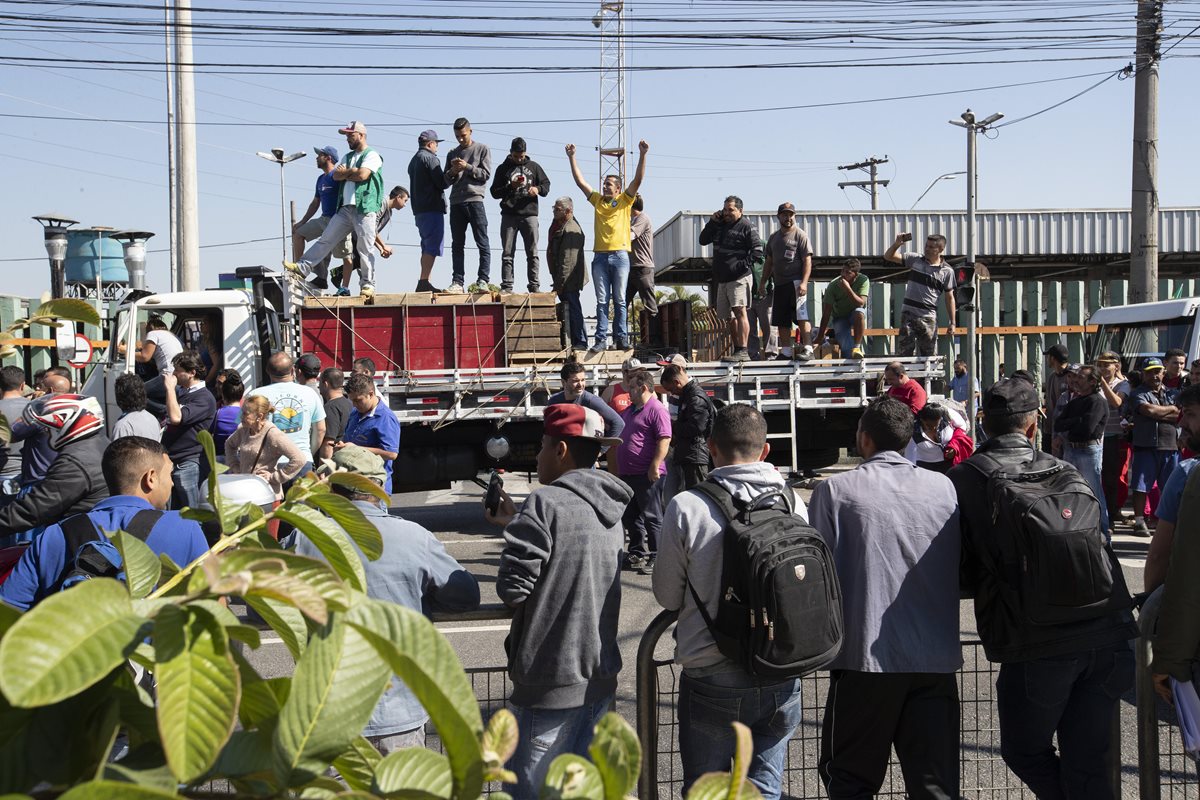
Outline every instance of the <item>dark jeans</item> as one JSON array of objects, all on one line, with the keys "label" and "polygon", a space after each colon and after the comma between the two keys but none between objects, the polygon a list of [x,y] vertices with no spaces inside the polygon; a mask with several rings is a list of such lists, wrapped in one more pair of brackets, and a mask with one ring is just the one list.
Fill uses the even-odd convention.
[{"label": "dark jeans", "polygon": [[501,265],[502,269],[501,289],[511,291],[514,286],[514,260],[517,235],[521,237],[525,252],[527,265],[528,291],[532,293],[540,290],[538,240],[538,216],[528,216],[506,215],[502,214],[500,230],[502,253]]},{"label": "dark jeans", "polygon": [[737,721],[749,727],[753,738],[753,756],[749,765],[748,778],[759,790],[764,800],[777,800],[781,793],[781,780],[788,742],[801,720],[801,700],[799,679],[776,682],[762,681],[741,670],[710,675],[694,675],[685,670],[680,681],[678,702],[679,740],[683,774],[683,790],[685,794],[694,782],[704,773],[728,771],[733,757],[736,739],[732,722]]},{"label": "dark jeans", "polygon": [[198,508],[206,499],[201,495],[200,486],[206,476],[207,470],[207,464],[198,459],[190,459],[182,461],[175,462],[172,477],[173,485],[171,493],[171,508],[176,511],[185,507]]},{"label": "dark jeans", "polygon": [[956,674],[908,673],[871,673],[833,669],[823,721],[819,772],[830,800],[870,800],[881,789],[893,746],[900,762],[907,798],[946,800],[959,797],[960,724]]},{"label": "dark jeans", "polygon": [[587,349],[587,335],[579,291],[558,290],[558,296],[565,306],[568,324],[569,342],[574,349],[581,350]]},{"label": "dark jeans", "polygon": [[1120,519],[1120,509],[1127,491],[1122,491],[1122,472],[1129,458],[1130,448],[1123,435],[1104,436],[1101,479],[1110,522],[1111,525]]},{"label": "dark jeans", "polygon": [[635,298],[640,297],[647,312],[652,315],[659,313],[655,294],[654,273],[653,267],[639,267],[633,266],[630,270],[625,293],[625,301],[628,306]]},{"label": "dark jeans", "polygon": [[[1123,644],[1052,658],[1001,664],[997,684],[997,701],[1002,757],[1011,770],[1042,800],[1107,800],[1114,796],[1109,776],[1108,758],[1112,736],[1112,716],[1120,698],[1133,684],[1134,658],[1128,644]],[[1057,732],[1059,750],[1056,754],[1052,738]]]},{"label": "dark jeans", "polygon": [[449,221],[452,241],[452,281],[465,286],[465,236],[468,225],[471,227],[475,243],[479,252],[478,282],[487,283],[490,279],[490,261],[491,257],[487,226],[487,218],[483,202],[469,202],[450,205]]},{"label": "dark jeans", "polygon": [[650,557],[656,555],[658,534],[661,528],[661,494],[663,479],[651,483],[646,474],[639,475],[620,475],[621,479],[633,490],[634,494],[626,508],[622,521],[629,534],[629,546],[628,551],[631,556]]}]

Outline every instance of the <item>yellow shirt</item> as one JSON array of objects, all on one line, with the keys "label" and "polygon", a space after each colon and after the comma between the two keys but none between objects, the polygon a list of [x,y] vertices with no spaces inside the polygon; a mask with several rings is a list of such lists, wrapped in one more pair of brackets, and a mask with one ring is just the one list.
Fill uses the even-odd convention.
[{"label": "yellow shirt", "polygon": [[588,202],[595,208],[594,239],[593,252],[606,252],[627,251],[631,250],[631,207],[635,198],[622,191],[614,200],[606,200],[597,192],[593,191],[588,197]]}]

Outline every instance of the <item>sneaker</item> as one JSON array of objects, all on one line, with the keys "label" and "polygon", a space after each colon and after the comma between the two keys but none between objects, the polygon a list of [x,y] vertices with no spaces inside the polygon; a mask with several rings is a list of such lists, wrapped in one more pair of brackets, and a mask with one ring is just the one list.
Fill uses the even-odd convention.
[{"label": "sneaker", "polygon": [[360,290],[360,296],[365,301],[371,301],[375,295],[375,291],[374,287],[368,285],[366,286],[362,286]]},{"label": "sneaker", "polygon": [[644,560],[640,567],[637,568],[637,572],[641,575],[652,575],[654,570],[655,562],[655,556],[652,555]]},{"label": "sneaker", "polygon": [[282,263],[285,270],[294,274],[303,276],[308,272],[295,262],[285,261]]},{"label": "sneaker", "polygon": [[337,297],[348,297],[351,295],[350,291],[348,287],[339,287],[334,295]]},{"label": "sneaker", "polygon": [[749,361],[749,356],[747,348],[735,348],[732,353],[723,357],[720,361],[733,363],[734,362],[744,362]]},{"label": "sneaker", "polygon": [[1148,538],[1152,535],[1143,517],[1135,517],[1132,527],[1131,534],[1139,537]]},{"label": "sneaker", "polygon": [[597,341],[588,349],[588,353],[593,354],[597,354],[603,352],[606,348],[605,343],[601,341]]},{"label": "sneaker", "polygon": [[340,285],[342,281],[343,267],[339,265],[332,268],[329,273],[331,282],[335,285]]},{"label": "sneaker", "polygon": [[630,344],[627,342],[617,341],[619,342],[615,342],[613,349],[622,351],[630,349]]},{"label": "sneaker", "polygon": [[487,284],[482,282],[476,282],[467,287],[466,292],[472,294],[478,294],[487,293],[489,289]]},{"label": "sneaker", "polygon": [[811,345],[805,345],[796,353],[796,359],[802,362],[806,362],[812,360],[815,351]]},{"label": "sneaker", "polygon": [[452,294],[464,294],[465,292],[463,285],[459,282],[455,281],[446,288],[445,293]]},{"label": "sneaker", "polygon": [[540,293],[541,291],[540,286],[536,284],[530,284],[528,287],[528,293]]},{"label": "sneaker", "polygon": [[442,289],[435,288],[431,282],[427,280],[418,280],[415,291],[420,292],[442,293]]},{"label": "sneaker", "polygon": [[861,347],[854,347],[851,352],[850,356],[854,359],[864,359],[864,353]]},{"label": "sneaker", "polygon": [[513,288],[511,285],[505,286],[507,285],[500,285],[500,294],[513,294]]},{"label": "sneaker", "polygon": [[644,566],[647,560],[643,556],[635,554],[627,554],[625,561],[625,568],[634,571],[640,571]]},{"label": "sneaker", "polygon": [[322,291],[329,288],[328,282],[324,279],[318,277],[307,280],[307,284],[310,289],[317,291]]}]

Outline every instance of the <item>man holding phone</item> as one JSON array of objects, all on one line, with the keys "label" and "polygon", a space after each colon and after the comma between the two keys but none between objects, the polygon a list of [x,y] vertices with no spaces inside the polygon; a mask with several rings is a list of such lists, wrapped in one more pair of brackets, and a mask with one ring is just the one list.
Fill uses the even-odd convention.
[{"label": "man holding phone", "polygon": [[955,285],[954,272],[942,257],[946,244],[946,238],[938,233],[926,237],[923,254],[898,252],[902,245],[912,240],[912,234],[905,232],[897,235],[893,243],[884,254],[884,260],[905,266],[909,271],[897,341],[897,356],[933,356],[936,352],[937,322],[936,316],[938,295],[944,295],[948,322],[947,332],[952,338],[955,334],[956,307],[953,292]]},{"label": "man holding phone", "polygon": [[743,200],[732,195],[726,198],[723,208],[712,215],[699,236],[699,243],[703,246],[712,244],[712,275],[717,284],[716,309],[719,318],[728,319],[734,347],[732,353],[721,360],[736,362],[748,361],[749,322],[747,312],[753,287],[752,267],[763,255],[763,245],[756,229],[743,215]]}]

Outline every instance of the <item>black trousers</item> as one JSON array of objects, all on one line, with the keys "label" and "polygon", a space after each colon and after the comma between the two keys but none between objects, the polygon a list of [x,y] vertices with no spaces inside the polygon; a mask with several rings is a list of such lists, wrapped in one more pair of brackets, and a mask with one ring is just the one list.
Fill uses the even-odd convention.
[{"label": "black trousers", "polygon": [[830,800],[870,800],[881,789],[893,746],[900,762],[907,796],[919,800],[952,800],[959,797],[960,769],[960,717],[955,674],[903,673],[875,673],[835,670],[830,674],[830,686],[823,720],[819,772]]},{"label": "black trousers", "polygon": [[661,494],[664,482],[662,478],[652,483],[646,475],[620,475],[621,479],[633,490],[634,494],[623,515],[623,523],[629,534],[628,554],[647,558],[656,555],[658,534],[661,528],[662,513]]},{"label": "black trousers", "polygon": [[627,283],[625,301],[628,306],[635,298],[640,297],[648,313],[652,315],[659,313],[655,294],[654,271],[653,267],[631,267]]}]

